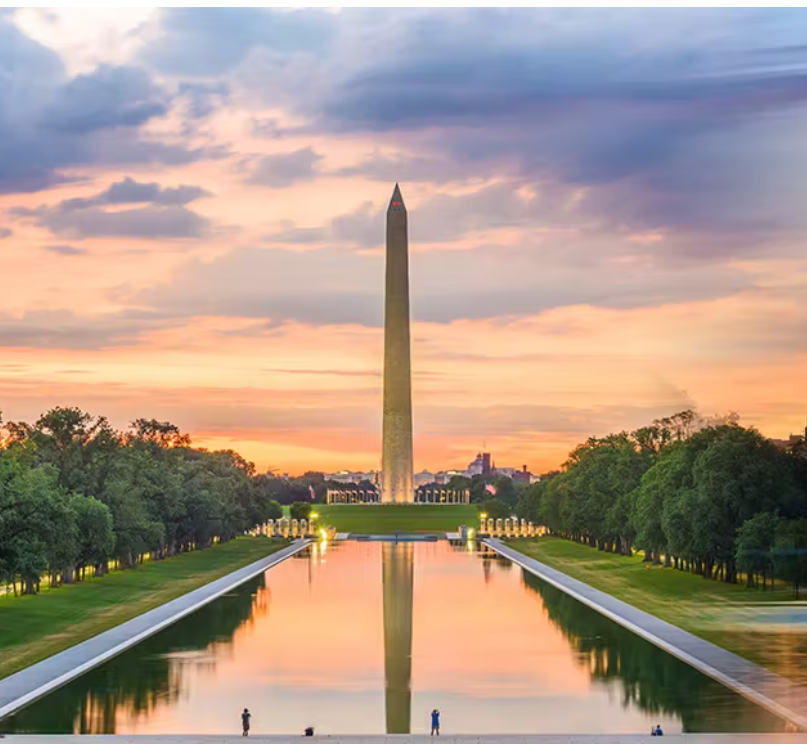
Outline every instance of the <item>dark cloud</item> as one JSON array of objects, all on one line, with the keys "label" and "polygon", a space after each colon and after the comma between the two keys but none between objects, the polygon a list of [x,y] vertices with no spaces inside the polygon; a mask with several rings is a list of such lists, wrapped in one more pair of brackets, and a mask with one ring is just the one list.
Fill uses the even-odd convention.
[{"label": "dark cloud", "polygon": [[224,82],[211,83],[181,82],[178,87],[178,98],[185,103],[189,116],[194,119],[200,119],[208,116],[217,109],[226,105],[230,96],[230,87]]},{"label": "dark cloud", "polygon": [[0,347],[86,350],[135,345],[141,342],[142,333],[165,324],[166,320],[154,314],[139,312],[124,312],[92,317],[79,316],[68,310],[52,311],[30,311],[19,317],[0,314]]},{"label": "dark cloud", "polygon": [[268,155],[259,158],[251,164],[250,183],[276,188],[284,188],[299,182],[310,180],[319,175],[314,166],[323,158],[310,147],[306,147],[292,152]]},{"label": "dark cloud", "polygon": [[51,245],[43,247],[46,251],[60,255],[69,256],[82,255],[86,253],[84,249],[69,245],[64,244],[60,245]]},{"label": "dark cloud", "polygon": [[146,72],[138,68],[101,66],[91,73],[80,75],[66,83],[56,94],[53,101],[44,111],[42,115],[44,126],[57,132],[72,134],[88,134],[98,130],[119,127],[136,127],[155,117],[164,116],[168,111],[170,99],[166,92],[154,85]]},{"label": "dark cloud", "polygon": [[13,231],[9,228],[4,227],[0,225],[0,240],[7,238],[13,235]]},{"label": "dark cloud", "polygon": [[[52,206],[45,205],[35,208],[17,208],[10,210],[11,214],[23,219],[30,219],[55,234],[71,238],[116,237],[147,238],[196,238],[207,234],[211,227],[209,221],[184,206],[190,202],[209,195],[205,190],[194,186],[162,187],[155,183],[140,183],[128,177],[92,197],[67,199]],[[146,206],[127,210],[105,211],[104,206],[119,206],[127,204],[142,204]]]},{"label": "dark cloud", "polygon": [[192,150],[179,143],[164,143],[143,136],[139,130],[141,126],[166,113],[172,102],[171,96],[149,78],[146,72],[138,68],[103,66],[92,72],[69,79],[57,55],[23,34],[8,20],[0,18],[0,194],[34,192],[65,182],[77,176],[66,176],[67,171],[81,168],[139,163],[178,164],[217,154],[202,149]]},{"label": "dark cloud", "polygon": [[[506,177],[519,182],[555,180],[569,186],[592,187],[591,203],[614,220],[642,228],[669,228],[764,238],[777,231],[801,231],[807,223],[796,197],[807,157],[803,133],[807,100],[807,16],[800,10],[737,9],[569,10],[533,9],[405,10],[346,10],[334,15],[313,11],[283,14],[233,10],[212,12],[174,11],[165,14],[163,34],[147,52],[165,70],[190,75],[212,75],[226,71],[246,96],[287,109],[309,123],[286,131],[273,122],[266,123],[265,134],[361,133],[398,148],[400,155],[376,155],[338,173],[379,179],[435,182]],[[282,24],[297,24],[285,39],[277,36]],[[304,27],[325,34],[329,43],[300,29]],[[772,191],[755,187],[760,180],[779,187]]]},{"label": "dark cloud", "polygon": [[202,77],[228,73],[240,64],[256,49],[266,49],[278,55],[286,55],[304,52],[322,54],[329,48],[334,29],[334,18],[330,13],[314,10],[301,10],[287,11],[253,8],[180,8],[162,10],[161,35],[143,48],[141,59],[164,73],[192,77]]},{"label": "dark cloud", "polygon": [[46,228],[56,235],[74,239],[105,237],[115,237],[153,239],[161,238],[168,239],[199,238],[207,234],[210,229],[209,221],[183,206],[146,206],[140,208],[111,212],[98,208],[91,208],[75,210],[63,210],[56,207],[41,207],[26,211],[24,215],[18,210],[18,214],[33,218],[38,226]]},{"label": "dark cloud", "polygon": [[63,201],[59,204],[59,209],[69,211],[99,206],[135,203],[146,203],[163,206],[183,206],[197,199],[212,195],[206,190],[196,186],[181,185],[177,187],[162,187],[156,183],[140,183],[129,177],[125,177],[122,181],[113,183],[105,190],[90,198],[76,198]]}]

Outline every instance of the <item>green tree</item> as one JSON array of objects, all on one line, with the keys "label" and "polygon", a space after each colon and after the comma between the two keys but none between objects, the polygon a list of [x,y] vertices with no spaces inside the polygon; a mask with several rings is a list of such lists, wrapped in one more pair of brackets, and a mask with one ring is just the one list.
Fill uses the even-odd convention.
[{"label": "green tree", "polygon": [[518,517],[537,524],[541,523],[540,512],[541,502],[546,486],[546,482],[540,481],[529,486],[520,493],[515,512]]},{"label": "green tree", "polygon": [[70,499],[70,506],[75,515],[77,535],[76,569],[82,573],[82,577],[87,566],[93,567],[96,575],[103,575],[106,569],[108,559],[112,556],[115,545],[112,514],[109,508],[96,498],[76,495]]},{"label": "green tree", "polygon": [[283,510],[281,505],[277,501],[269,500],[266,505],[264,513],[265,515],[265,520],[280,520],[283,516]]},{"label": "green tree", "polygon": [[292,519],[308,519],[312,509],[311,502],[297,501],[290,504],[290,515]]},{"label": "green tree", "polygon": [[495,480],[493,485],[496,487],[496,498],[506,503],[511,510],[515,508],[518,502],[519,495],[511,478],[503,476]]},{"label": "green tree", "polygon": [[737,568],[747,574],[747,587],[756,586],[756,575],[762,575],[764,588],[767,576],[771,574],[773,567],[771,550],[774,544],[779,521],[778,516],[769,512],[760,512],[750,519],[746,520],[740,527],[737,533],[735,554]]},{"label": "green tree", "polygon": [[794,592],[798,595],[801,588],[807,587],[807,519],[800,519],[796,520],[780,520],[777,526],[772,554],[774,567],[776,576],[792,584]]},{"label": "green tree", "polygon": [[717,435],[705,450],[696,457],[692,470],[694,505],[692,512],[692,531],[695,544],[704,556],[707,576],[712,576],[713,567],[718,569],[726,582],[734,582],[736,577],[735,546],[736,535],[743,523],[761,511],[772,512],[779,509],[783,516],[791,514],[800,498],[785,456],[755,430],[732,426],[722,426],[714,430]]},{"label": "green tree", "polygon": [[510,508],[507,503],[499,499],[494,498],[484,502],[480,502],[476,505],[480,514],[486,514],[488,519],[508,518],[511,514]]}]

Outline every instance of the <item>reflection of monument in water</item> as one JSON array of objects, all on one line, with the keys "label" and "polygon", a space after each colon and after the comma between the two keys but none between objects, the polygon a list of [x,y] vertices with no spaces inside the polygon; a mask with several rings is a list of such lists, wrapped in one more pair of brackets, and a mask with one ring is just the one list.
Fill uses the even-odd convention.
[{"label": "reflection of monument in water", "polygon": [[414,546],[412,542],[383,542],[382,547],[383,609],[384,619],[386,733],[391,734],[409,734],[411,724],[411,685]]}]

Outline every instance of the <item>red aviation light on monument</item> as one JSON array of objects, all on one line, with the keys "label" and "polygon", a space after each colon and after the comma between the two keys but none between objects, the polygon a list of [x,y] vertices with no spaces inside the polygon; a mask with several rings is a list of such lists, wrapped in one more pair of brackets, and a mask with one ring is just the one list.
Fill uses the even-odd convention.
[{"label": "red aviation light on monument", "polygon": [[396,184],[389,206],[389,211],[405,211],[405,208],[398,184]]}]

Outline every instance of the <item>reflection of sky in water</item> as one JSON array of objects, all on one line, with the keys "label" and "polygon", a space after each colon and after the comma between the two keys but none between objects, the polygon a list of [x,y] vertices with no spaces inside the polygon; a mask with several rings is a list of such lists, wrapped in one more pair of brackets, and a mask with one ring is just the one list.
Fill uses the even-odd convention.
[{"label": "reflection of sky in water", "polygon": [[[102,733],[137,734],[239,733],[241,709],[251,709],[253,733],[301,733],[309,724],[322,734],[376,734],[385,732],[385,644],[381,544],[350,542],[288,560],[267,573],[264,582],[251,583],[27,709],[12,722],[17,731],[72,732]],[[440,708],[445,733],[485,733],[646,732],[658,722],[670,733],[683,730],[732,731],[770,728],[772,719],[749,703],[507,563],[452,548],[446,542],[414,544],[414,584],[412,609],[411,732],[428,732],[430,710]],[[396,648],[388,648],[394,665],[406,652],[407,632],[398,630]],[[399,713],[407,707],[405,691],[394,698]],[[398,590],[405,591],[406,578],[394,578]]]},{"label": "reflection of sky in water", "polygon": [[779,631],[790,630],[807,634],[807,604],[793,602],[783,606],[772,604],[762,606],[746,607],[726,615],[724,621],[730,623],[740,623],[748,625],[775,625]]}]

